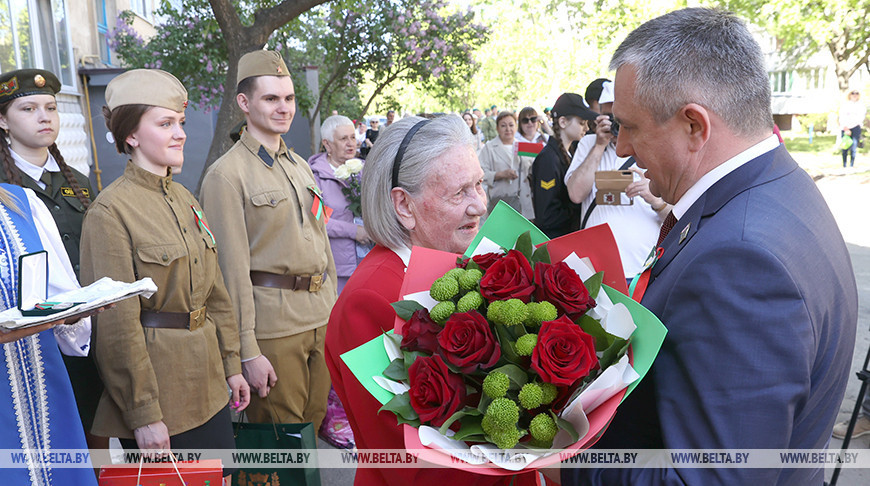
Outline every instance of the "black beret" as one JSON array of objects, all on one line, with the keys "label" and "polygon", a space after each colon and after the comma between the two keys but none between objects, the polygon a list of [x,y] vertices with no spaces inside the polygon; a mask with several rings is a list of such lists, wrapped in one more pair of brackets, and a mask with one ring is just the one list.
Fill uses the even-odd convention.
[{"label": "black beret", "polygon": [[61,86],[57,77],[52,73],[48,71],[39,69],[23,69],[0,74],[0,105],[20,97],[39,94],[46,94],[54,96],[59,91]]}]

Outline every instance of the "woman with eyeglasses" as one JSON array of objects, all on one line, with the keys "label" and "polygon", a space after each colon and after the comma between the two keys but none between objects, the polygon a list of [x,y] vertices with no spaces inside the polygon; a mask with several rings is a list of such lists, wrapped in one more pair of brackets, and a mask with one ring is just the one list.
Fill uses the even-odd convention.
[{"label": "woman with eyeglasses", "polygon": [[484,172],[489,200],[488,211],[491,212],[499,201],[504,201],[528,219],[534,219],[534,215],[528,178],[531,170],[531,162],[525,156],[522,161],[517,152],[517,143],[515,139],[517,118],[513,112],[503,111],[498,114],[496,121],[497,137],[487,142],[479,153],[480,162]]},{"label": "woman with eyeglasses", "polygon": [[517,132],[515,136],[516,140],[521,142],[546,144],[548,137],[541,132],[541,118],[534,107],[525,107],[520,111],[518,119],[519,123]]}]

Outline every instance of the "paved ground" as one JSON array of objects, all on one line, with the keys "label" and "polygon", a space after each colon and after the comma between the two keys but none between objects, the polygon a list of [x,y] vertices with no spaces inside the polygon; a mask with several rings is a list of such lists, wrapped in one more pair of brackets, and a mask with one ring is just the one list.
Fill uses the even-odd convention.
[{"label": "paved ground", "polygon": [[[852,169],[837,168],[837,156],[803,156],[797,158],[799,164],[817,179],[817,185],[825,197],[836,218],[850,251],[859,291],[859,313],[858,330],[852,367],[852,371],[860,370],[870,347],[870,219],[867,212],[870,207],[870,160],[858,160],[859,167]],[[320,471],[324,486],[349,486],[353,484],[354,471],[349,469],[329,469]],[[854,486],[870,484],[870,470],[842,469],[837,485]],[[850,379],[845,397],[841,406],[839,419],[847,419],[852,412],[861,382],[853,374]],[[870,448],[870,436],[865,436],[852,441],[851,448]],[[836,450],[841,447],[842,441],[833,438],[829,448]],[[830,480],[833,470],[826,473],[826,479]],[[319,447],[324,448],[331,447],[321,441]]]}]

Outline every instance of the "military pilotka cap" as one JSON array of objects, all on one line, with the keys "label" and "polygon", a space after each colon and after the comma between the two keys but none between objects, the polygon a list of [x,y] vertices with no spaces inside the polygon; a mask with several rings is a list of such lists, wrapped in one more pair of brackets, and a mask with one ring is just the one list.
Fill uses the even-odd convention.
[{"label": "military pilotka cap", "polygon": [[176,112],[183,112],[188,104],[188,95],[187,91],[179,80],[168,72],[156,69],[134,69],[121,74],[108,83],[105,94],[106,104],[110,110],[114,110],[117,106],[142,104],[166,108]]},{"label": "military pilotka cap", "polygon": [[17,98],[25,96],[41,94],[46,94],[54,96],[59,91],[61,86],[57,77],[51,72],[39,69],[23,69],[21,70],[11,71],[0,75],[0,104],[5,103]]},{"label": "military pilotka cap", "polygon": [[277,51],[261,50],[250,52],[242,56],[238,65],[237,84],[249,77],[262,76],[288,76],[290,75],[286,65],[281,55]]}]

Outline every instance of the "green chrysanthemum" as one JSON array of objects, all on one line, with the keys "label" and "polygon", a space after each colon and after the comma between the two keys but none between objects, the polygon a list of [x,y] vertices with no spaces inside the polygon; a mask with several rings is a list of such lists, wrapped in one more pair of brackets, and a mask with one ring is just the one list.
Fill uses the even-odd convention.
[{"label": "green chrysanthemum", "polygon": [[518,356],[531,356],[535,347],[537,343],[537,334],[526,334],[518,338],[516,342],[516,348]]},{"label": "green chrysanthemum", "polygon": [[430,289],[430,296],[434,299],[440,302],[450,300],[459,293],[459,284],[455,278],[445,276],[435,280]]}]

